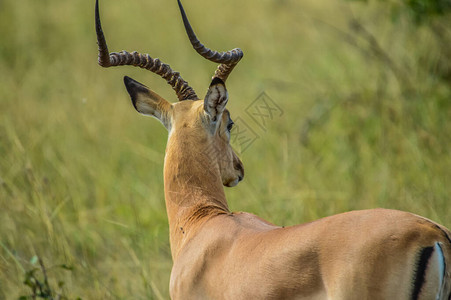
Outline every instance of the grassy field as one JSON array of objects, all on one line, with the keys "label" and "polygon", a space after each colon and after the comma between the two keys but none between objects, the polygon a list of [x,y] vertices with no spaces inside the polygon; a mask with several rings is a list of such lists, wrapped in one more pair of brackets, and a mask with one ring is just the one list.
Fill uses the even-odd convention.
[{"label": "grassy field", "polygon": [[[381,207],[405,210],[420,214],[451,227],[451,82],[447,76],[449,57],[440,43],[451,34],[446,28],[439,37],[430,26],[414,26],[403,13],[394,23],[389,9],[376,3],[365,4],[326,0],[280,0],[216,1],[190,0],[183,3],[199,38],[210,47],[223,51],[240,46],[246,55],[228,80],[232,116],[245,122],[258,137],[241,155],[246,171],[245,180],[235,188],[226,190],[231,209],[252,212],[280,225],[291,225],[350,210]],[[29,259],[38,254],[47,266],[66,264],[75,267],[71,272],[55,268],[48,271],[53,287],[61,280],[65,282],[64,292],[71,298],[96,299],[167,299],[171,264],[162,175],[166,130],[155,120],[141,116],[132,108],[121,78],[128,75],[144,83],[171,101],[177,101],[170,87],[155,74],[132,67],[103,69],[97,65],[97,51],[94,28],[94,1],[0,0],[0,299],[15,299],[30,292],[23,283],[25,271],[34,268]],[[125,50],[147,52],[171,65],[202,95],[216,66],[197,55],[186,38],[175,1],[128,0],[102,0],[101,13],[105,32],[111,51]],[[246,111],[263,91],[284,113],[268,119],[261,128]]]}]

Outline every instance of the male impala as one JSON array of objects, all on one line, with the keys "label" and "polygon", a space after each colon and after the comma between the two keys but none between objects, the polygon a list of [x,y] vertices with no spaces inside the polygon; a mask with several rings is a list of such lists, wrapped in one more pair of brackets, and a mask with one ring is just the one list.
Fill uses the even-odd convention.
[{"label": "male impala", "polygon": [[[147,69],[165,78],[175,91],[180,102],[172,104],[145,86],[128,77],[124,81],[135,108],[140,113],[157,118],[169,132],[164,165],[164,190],[170,229],[170,242],[173,261],[170,283],[170,294],[172,299],[435,299],[451,299],[451,234],[449,230],[425,218],[402,211],[379,209],[356,211],[335,215],[305,224],[283,228],[272,224],[250,213],[234,213],[229,211],[222,185],[235,186],[244,177],[243,164],[229,145],[230,131],[233,123],[226,107],[228,96],[224,82],[243,54],[240,48],[220,53],[209,49],[199,42],[188,21],[180,1],[178,1],[186,31],[193,46],[200,55],[219,64],[204,100],[200,100],[192,88],[167,65],[149,56],[133,52],[109,53],[100,23],[97,0],[96,5],[96,27],[99,50],[99,64],[104,67],[123,65],[132,65]],[[216,151],[207,151],[213,147]]]}]

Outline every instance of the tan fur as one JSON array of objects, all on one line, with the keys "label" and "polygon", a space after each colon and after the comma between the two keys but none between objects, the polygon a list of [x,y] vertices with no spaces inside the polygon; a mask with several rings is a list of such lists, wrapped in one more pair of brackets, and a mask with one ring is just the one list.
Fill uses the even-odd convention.
[{"label": "tan fur", "polygon": [[[225,126],[228,118],[228,112],[223,113],[216,132],[211,133],[207,116],[203,109],[203,101],[178,102],[162,113],[172,120],[164,166],[165,197],[169,221],[171,250],[174,263],[170,283],[171,299],[411,299],[414,279],[420,253],[423,248],[433,246],[435,242],[441,242],[447,262],[445,296],[449,295],[451,282],[451,243],[446,237],[451,235],[448,230],[424,218],[406,212],[382,209],[354,211],[325,218],[306,224],[283,228],[271,224],[254,215],[247,213],[230,213],[222,185],[227,185],[241,173],[235,166],[241,163],[230,147]],[[419,299],[434,299],[438,291],[438,266],[435,253],[428,264],[424,285]],[[213,156],[203,151],[213,145],[217,148]]]},{"label": "tan fur", "polygon": [[[163,77],[172,86],[181,102],[172,104],[143,85],[128,77],[123,79],[136,111],[157,118],[169,132],[164,167],[164,185],[166,205],[169,220],[171,252],[174,264],[171,274],[170,293],[172,299],[360,299],[424,299],[451,300],[451,234],[449,230],[425,218],[401,211],[378,209],[350,212],[328,217],[306,224],[283,228],[271,224],[250,213],[230,213],[222,185],[233,187],[245,177],[243,165],[229,144],[231,120],[227,109],[228,95],[224,82],[244,54],[239,48],[224,52],[212,51],[200,43],[190,26],[180,1],[178,1],[186,31],[194,48],[203,57],[221,64],[216,71],[204,101],[199,99],[193,89],[168,65],[136,52],[109,53],[101,25],[97,0],[95,12],[96,31],[99,48],[99,64],[104,67],[123,65],[134,65],[151,71]],[[441,248],[446,262],[444,284],[440,287],[442,262]]]}]

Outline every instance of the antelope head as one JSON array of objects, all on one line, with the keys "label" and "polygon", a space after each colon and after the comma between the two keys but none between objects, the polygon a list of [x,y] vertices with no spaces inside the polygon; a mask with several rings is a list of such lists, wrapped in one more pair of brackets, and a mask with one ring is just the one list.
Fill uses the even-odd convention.
[{"label": "antelope head", "polygon": [[[179,102],[171,103],[144,85],[126,76],[124,82],[135,109],[141,114],[154,117],[160,121],[169,132],[165,161],[165,174],[168,167],[175,168],[178,175],[190,178],[199,172],[214,174],[220,174],[216,181],[221,180],[222,185],[231,187],[236,185],[243,179],[244,171],[242,163],[230,145],[230,134],[233,124],[230,114],[226,107],[228,100],[228,95],[225,82],[233,69],[243,56],[243,52],[238,48],[225,52],[219,52],[211,50],[202,44],[197,38],[188,20],[180,0],[178,2],[186,32],[193,47],[200,55],[209,60],[220,64],[215,72],[210,85],[203,100],[198,97],[193,89],[181,77],[179,73],[172,70],[169,65],[162,63],[158,58],[154,59],[147,54],[125,51],[109,53],[100,22],[98,0],[96,0],[95,18],[98,47],[98,63],[103,67],[130,65],[149,70],[163,77],[176,93]],[[185,166],[182,165],[188,160],[196,162]]]}]

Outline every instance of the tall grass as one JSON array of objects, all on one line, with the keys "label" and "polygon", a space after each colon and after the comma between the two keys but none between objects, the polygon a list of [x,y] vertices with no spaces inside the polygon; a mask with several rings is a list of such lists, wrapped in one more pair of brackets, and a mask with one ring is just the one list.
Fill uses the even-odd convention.
[{"label": "tall grass", "polygon": [[[401,209],[423,215],[451,227],[449,195],[451,191],[451,95],[450,82],[439,76],[444,58],[439,40],[428,26],[416,27],[406,17],[392,23],[383,4],[371,3],[367,5],[337,1],[256,0],[227,2],[192,0],[184,3],[198,36],[209,46],[218,49],[243,48],[245,56],[228,81],[231,116],[243,118],[260,137],[242,155],[247,177],[238,187],[226,190],[231,209],[250,211],[280,225],[290,225],[349,210],[379,207]],[[162,172],[166,132],[157,121],[139,116],[132,107],[122,84],[122,75],[129,75],[146,84],[171,101],[176,101],[172,91],[158,76],[130,67],[103,69],[96,65],[96,47],[93,22],[94,1],[2,0],[0,8],[0,299],[12,299],[27,293],[22,281],[31,257],[39,254],[46,265],[67,264],[75,266],[73,273],[55,271],[53,280],[64,280],[68,295],[85,299],[167,299],[171,263],[163,190]],[[175,1],[100,1],[104,27],[110,50],[139,50],[160,58],[182,74],[200,94],[206,90],[215,65],[200,58],[191,48],[184,32]],[[259,128],[244,111],[263,90],[284,110],[283,116],[269,121],[265,129]]]}]

